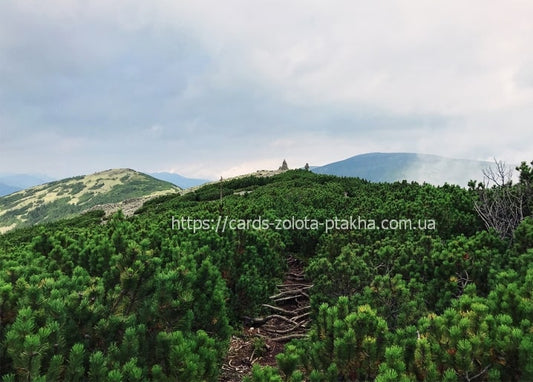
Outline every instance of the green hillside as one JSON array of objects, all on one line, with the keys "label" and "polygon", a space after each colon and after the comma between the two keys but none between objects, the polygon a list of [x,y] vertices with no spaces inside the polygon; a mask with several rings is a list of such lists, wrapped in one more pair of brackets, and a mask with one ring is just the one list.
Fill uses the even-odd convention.
[{"label": "green hillside", "polygon": [[182,195],[173,194],[151,199],[130,218],[118,212],[103,224],[97,211],[68,220],[11,231],[0,236],[0,374],[4,381],[242,381],[428,381],[533,381],[533,223],[530,206],[533,171],[525,167],[520,182],[503,191],[523,192],[526,218],[515,228],[511,238],[486,228],[473,207],[483,191],[480,187],[439,186],[404,182],[374,183],[355,178],[340,178],[295,170],[268,177],[244,177],[210,184]]},{"label": "green hillside", "polygon": [[151,197],[166,193],[175,193],[181,190],[176,186],[130,169],[114,169],[83,176],[79,176],[52,182],[26,189],[0,198],[0,233],[16,227],[27,226],[39,223],[48,222],[72,216],[99,205],[122,202],[129,199]]}]

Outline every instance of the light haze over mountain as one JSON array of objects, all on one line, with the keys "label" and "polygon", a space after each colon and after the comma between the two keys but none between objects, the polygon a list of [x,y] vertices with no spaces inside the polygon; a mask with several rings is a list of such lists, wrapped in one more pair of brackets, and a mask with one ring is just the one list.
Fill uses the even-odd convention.
[{"label": "light haze over mountain", "polygon": [[350,177],[359,177],[374,182],[415,181],[421,183],[425,182],[436,185],[449,184],[455,184],[466,187],[469,180],[481,180],[483,176],[483,170],[495,164],[490,162],[447,158],[434,155],[411,153],[369,153],[354,156],[344,160],[317,167],[311,170],[316,173]]},{"label": "light haze over mountain", "polygon": [[55,179],[41,174],[14,174],[4,173],[0,175],[0,196],[4,196],[17,191],[49,182]]},{"label": "light haze over mountain", "polygon": [[198,186],[205,183],[209,182],[211,180],[192,178],[188,178],[183,176],[179,174],[167,172],[157,172],[153,173],[147,174],[157,179],[163,180],[171,183],[183,189]]}]

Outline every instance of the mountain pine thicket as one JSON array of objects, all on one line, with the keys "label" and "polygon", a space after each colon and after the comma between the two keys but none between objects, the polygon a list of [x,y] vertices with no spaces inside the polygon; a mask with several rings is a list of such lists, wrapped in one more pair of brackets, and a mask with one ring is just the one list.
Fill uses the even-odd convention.
[{"label": "mountain pine thicket", "polygon": [[[508,236],[491,229],[487,229],[473,206],[480,201],[480,189],[446,185],[439,187],[408,182],[372,183],[358,179],[318,175],[300,169],[269,177],[246,177],[209,185],[182,196],[170,195],[149,201],[130,219],[118,212],[102,225],[102,212],[95,211],[72,219],[13,231],[0,236],[0,374],[3,381],[217,381],[231,336],[243,325],[243,318],[265,314],[263,303],[274,293],[287,268],[287,257],[295,257],[305,265],[306,278],[315,285],[309,290],[312,324],[307,337],[291,341],[277,357],[277,366],[254,367],[248,381],[533,381],[533,223],[530,198],[525,198],[527,214]],[[275,229],[195,230],[172,227],[174,220],[186,217],[217,223],[219,217],[233,219],[319,219],[362,217],[368,220],[403,219],[435,221],[435,229],[352,229],[348,227],[327,231],[323,225],[315,229]],[[518,185],[525,195],[531,195],[531,167],[524,165]]]}]

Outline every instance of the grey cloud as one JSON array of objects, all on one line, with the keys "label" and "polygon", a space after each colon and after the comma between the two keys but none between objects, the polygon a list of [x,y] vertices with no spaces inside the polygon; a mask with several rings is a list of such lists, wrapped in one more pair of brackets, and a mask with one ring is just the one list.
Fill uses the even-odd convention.
[{"label": "grey cloud", "polygon": [[190,3],[165,1],[143,2],[84,1],[35,3],[23,0],[0,3],[0,150],[8,159],[0,161],[0,172],[17,166],[19,172],[43,172],[55,176],[119,166],[144,168],[153,171],[173,169],[201,169],[203,177],[228,169],[270,163],[285,155],[294,162],[339,160],[366,151],[415,151],[476,159],[498,155],[533,156],[531,149],[523,144],[533,138],[525,123],[531,120],[531,95],[527,32],[532,27],[524,22],[533,7],[518,2],[501,13],[492,6],[484,7],[478,23],[471,23],[477,6],[456,2],[431,6],[421,0],[408,3],[392,1],[383,5],[346,1],[322,3],[259,4],[235,0],[222,5],[214,0]]}]

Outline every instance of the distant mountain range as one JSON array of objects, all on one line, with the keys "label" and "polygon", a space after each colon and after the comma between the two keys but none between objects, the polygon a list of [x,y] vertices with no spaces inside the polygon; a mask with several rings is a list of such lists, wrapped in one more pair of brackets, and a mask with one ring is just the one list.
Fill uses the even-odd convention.
[{"label": "distant mountain range", "polygon": [[[121,209],[126,213],[131,213],[142,205],[147,199],[161,194],[182,192],[182,189],[194,190],[209,180],[187,178],[175,173],[159,172],[148,175],[129,169],[114,169],[87,175],[44,183],[50,180],[47,176],[0,174],[0,233],[13,228],[65,218],[93,209],[103,209],[108,213]],[[314,173],[348,177],[358,177],[374,182],[392,182],[405,180],[440,185],[447,183],[466,187],[469,180],[482,180],[484,170],[494,164],[490,162],[447,158],[433,155],[410,153],[367,153],[325,165],[310,168]],[[249,175],[260,176],[268,176],[276,174],[281,171],[259,171]]]},{"label": "distant mountain range", "polygon": [[170,183],[130,169],[114,169],[88,175],[75,177],[47,183],[22,190],[0,198],[0,232],[17,227],[52,221],[73,216],[87,210],[98,208],[109,211],[110,205],[115,209],[132,209],[132,204],[137,207],[141,206],[142,202],[152,197],[169,193],[178,193],[182,189]]},{"label": "distant mountain range", "polygon": [[21,188],[8,185],[4,183],[0,183],[0,196],[2,196],[10,194],[17,191],[21,190]]},{"label": "distant mountain range", "polygon": [[55,180],[51,178],[44,175],[20,174],[0,174],[0,196],[8,195],[9,194],[20,190],[49,182]]},{"label": "distant mountain range", "polygon": [[169,182],[183,189],[187,189],[188,188],[198,186],[210,182],[210,180],[203,179],[189,178],[180,175],[175,173],[163,172],[158,172],[154,173],[149,173],[149,175],[157,179]]},{"label": "distant mountain range", "polygon": [[483,176],[482,171],[491,166],[492,162],[447,158],[435,155],[408,153],[369,153],[355,156],[344,160],[313,168],[312,171],[318,174],[324,174],[348,177],[359,177],[374,182],[392,182],[405,180],[409,181],[424,182],[436,185],[449,184],[456,184],[466,188],[469,180],[481,180]]}]

